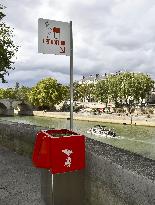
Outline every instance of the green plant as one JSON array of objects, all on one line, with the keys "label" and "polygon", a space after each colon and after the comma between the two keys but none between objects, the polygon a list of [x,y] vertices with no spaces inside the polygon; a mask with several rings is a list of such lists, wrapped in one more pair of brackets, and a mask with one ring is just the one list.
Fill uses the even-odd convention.
[{"label": "green plant", "polygon": [[12,67],[13,62],[12,59],[15,55],[18,50],[18,46],[15,46],[15,45],[12,39],[13,39],[13,30],[2,21],[5,16],[5,14],[3,12],[4,6],[0,5],[0,77],[3,83],[7,82],[6,81],[4,77],[7,74],[9,74],[8,70],[10,69],[14,69],[14,67]]}]

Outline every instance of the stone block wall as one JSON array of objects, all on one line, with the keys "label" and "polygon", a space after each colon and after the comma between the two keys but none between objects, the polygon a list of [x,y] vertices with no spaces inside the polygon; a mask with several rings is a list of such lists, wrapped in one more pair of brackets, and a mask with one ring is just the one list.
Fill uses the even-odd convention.
[{"label": "stone block wall", "polygon": [[[87,138],[86,141],[86,168],[83,173],[84,181],[84,205],[155,205],[155,161],[127,151]],[[0,143],[21,154],[27,155],[31,157],[33,149],[34,140],[36,133],[43,127],[38,127],[31,125],[22,124],[9,122],[5,121],[0,121]],[[49,182],[47,181],[49,188],[51,185],[51,179],[49,175],[48,178]],[[48,189],[49,193],[46,194],[51,195],[51,189]],[[47,205],[52,204],[52,202],[48,201]],[[59,183],[62,180],[58,179]],[[67,180],[69,180],[69,174]]]},{"label": "stone block wall", "polygon": [[32,125],[14,122],[4,121],[0,121],[0,144],[1,144],[15,151],[20,154],[31,156],[32,154],[34,143],[36,133],[42,128]]},{"label": "stone block wall", "polygon": [[155,161],[127,151],[93,140],[87,139],[87,150],[86,154],[87,158],[87,167],[85,171],[85,178],[86,198],[87,204],[92,205],[94,204],[99,205],[151,205],[155,204]]}]

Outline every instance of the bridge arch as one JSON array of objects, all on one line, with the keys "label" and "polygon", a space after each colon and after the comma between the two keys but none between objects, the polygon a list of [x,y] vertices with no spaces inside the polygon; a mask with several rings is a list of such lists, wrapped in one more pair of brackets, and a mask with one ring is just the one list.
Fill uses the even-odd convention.
[{"label": "bridge arch", "polygon": [[20,115],[33,115],[33,113],[32,106],[27,103],[20,101],[22,102],[18,102],[12,106],[14,107],[12,108],[16,109],[14,110],[15,114]]},{"label": "bridge arch", "polygon": [[7,107],[1,102],[0,103],[0,115],[5,115],[7,111]]},{"label": "bridge arch", "polygon": [[32,106],[28,103],[18,100],[8,99],[0,99],[0,115],[6,116],[10,115],[13,116],[14,114],[21,115],[33,115],[33,113]]}]

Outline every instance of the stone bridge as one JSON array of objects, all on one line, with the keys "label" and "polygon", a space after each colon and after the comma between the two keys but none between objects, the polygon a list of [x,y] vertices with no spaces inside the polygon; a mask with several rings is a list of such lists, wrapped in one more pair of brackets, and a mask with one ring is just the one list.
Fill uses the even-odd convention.
[{"label": "stone bridge", "polygon": [[13,116],[14,114],[23,115],[33,115],[32,106],[29,104],[25,102],[11,99],[0,99],[0,115],[3,116]]}]

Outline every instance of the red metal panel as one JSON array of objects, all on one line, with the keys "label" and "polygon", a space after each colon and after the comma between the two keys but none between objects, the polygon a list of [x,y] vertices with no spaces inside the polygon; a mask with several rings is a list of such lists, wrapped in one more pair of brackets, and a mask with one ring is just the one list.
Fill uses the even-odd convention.
[{"label": "red metal panel", "polygon": [[63,129],[59,130],[52,130],[42,131],[38,133],[36,137],[36,141],[34,146],[34,150],[32,159],[34,164],[36,167],[50,169],[50,170],[52,174],[68,172],[77,170],[84,169],[85,165],[85,136],[81,135],[79,135],[76,133],[72,131],[66,129]]},{"label": "red metal panel", "polygon": [[33,154],[32,159],[34,165],[39,168],[45,168],[50,169],[51,165],[51,161],[50,156],[51,158],[50,151],[50,138],[45,135],[45,133],[41,132],[39,132],[36,136],[36,140],[35,142]]},{"label": "red metal panel", "polygon": [[68,137],[55,138],[51,141],[51,145],[52,149],[51,148],[52,162],[52,166],[50,170],[52,174],[61,173],[78,170],[83,169],[85,166],[85,140],[84,136],[72,136]]}]

